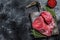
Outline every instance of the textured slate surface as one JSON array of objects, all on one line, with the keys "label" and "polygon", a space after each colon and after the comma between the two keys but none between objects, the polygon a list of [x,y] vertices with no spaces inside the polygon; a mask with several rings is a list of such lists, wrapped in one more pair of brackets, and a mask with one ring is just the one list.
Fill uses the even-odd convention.
[{"label": "textured slate surface", "polygon": [[[2,14],[2,18],[0,18],[0,40],[32,40],[31,36],[30,36],[30,32],[29,29],[31,26],[30,26],[30,21],[29,21],[28,14],[27,13],[33,12],[33,11],[37,11],[37,9],[35,7],[32,7],[31,9],[28,10],[28,9],[25,10],[25,7],[24,7],[26,4],[30,3],[31,1],[35,1],[35,0],[0,0],[0,17],[1,17]],[[57,18],[58,20],[60,20],[59,16],[60,17],[60,0],[57,0],[57,2],[58,3],[57,6],[56,5],[55,12],[56,12]],[[46,39],[36,39],[36,40],[58,40],[57,37],[52,37],[47,39],[47,38]],[[45,5],[46,4],[47,0],[36,0],[39,1],[41,3],[41,5]],[[60,22],[59,22],[58,26],[60,26]],[[30,11],[28,12],[28,11]],[[12,24],[14,24],[12,25]],[[19,35],[17,36],[17,35]],[[20,36],[18,37],[18,36]],[[21,7],[22,7],[22,8]],[[32,10],[33,9],[33,10]],[[16,33],[17,32],[17,33]],[[59,38],[59,37],[58,38]],[[60,40],[60,39],[59,40]]]}]

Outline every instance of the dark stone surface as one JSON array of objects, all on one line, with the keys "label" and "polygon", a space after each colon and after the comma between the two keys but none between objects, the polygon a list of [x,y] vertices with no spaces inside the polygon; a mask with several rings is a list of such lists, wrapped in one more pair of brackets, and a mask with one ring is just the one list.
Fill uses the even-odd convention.
[{"label": "dark stone surface", "polygon": [[[36,11],[38,10],[36,9],[38,8],[34,7],[27,9],[24,7],[29,3],[33,1],[34,0],[0,0],[0,40],[33,40],[33,37],[29,36],[31,35],[31,31],[30,30],[31,26],[29,18],[29,13]],[[59,37],[55,36],[55,37],[48,38],[38,39],[34,39],[37,40],[58,40],[58,39],[60,36]],[[56,9],[55,10],[57,11],[57,15],[58,15],[60,10],[59,11],[60,7],[60,3],[59,5],[60,1],[59,3],[60,0],[58,0],[58,4]],[[46,1],[42,1],[44,0],[38,2],[41,2],[41,6],[43,4],[46,4]],[[60,21],[58,25],[59,27],[60,25]],[[58,17],[58,20],[60,15],[56,17]],[[60,40],[60,39],[59,38],[59,40]]]}]

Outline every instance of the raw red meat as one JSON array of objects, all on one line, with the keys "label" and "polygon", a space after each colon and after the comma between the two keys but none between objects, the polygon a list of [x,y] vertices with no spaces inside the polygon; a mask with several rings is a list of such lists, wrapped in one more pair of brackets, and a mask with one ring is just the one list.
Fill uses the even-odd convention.
[{"label": "raw red meat", "polygon": [[[32,24],[33,28],[38,31],[42,34],[47,36],[51,36],[53,29],[55,25],[54,20],[51,14],[49,13],[51,12],[44,11],[40,13],[42,14],[41,15],[35,19],[33,23]],[[47,22],[47,23],[46,24],[46,22]]]}]

